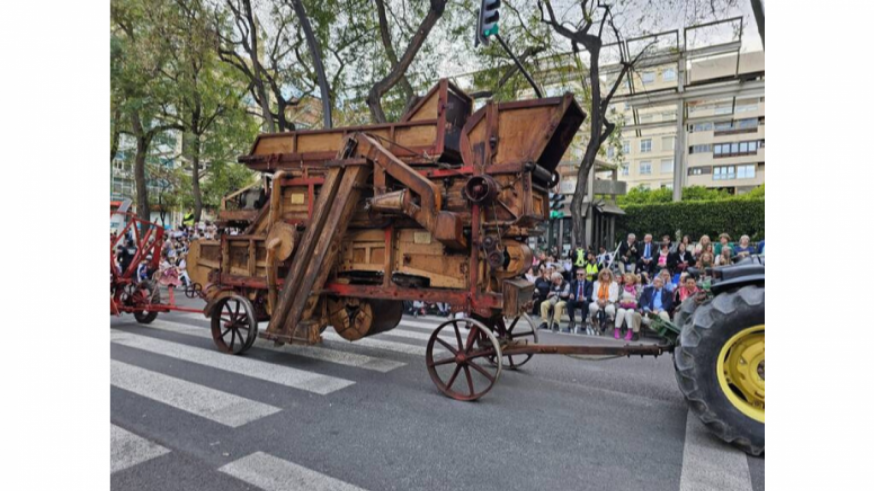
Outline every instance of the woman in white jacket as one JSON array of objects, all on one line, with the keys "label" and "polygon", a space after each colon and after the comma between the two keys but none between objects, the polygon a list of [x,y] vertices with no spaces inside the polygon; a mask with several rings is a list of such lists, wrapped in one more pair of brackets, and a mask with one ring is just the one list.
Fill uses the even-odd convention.
[{"label": "woman in white jacket", "polygon": [[602,332],[598,320],[599,313],[602,311],[606,314],[607,319],[611,321],[615,318],[616,311],[615,306],[619,296],[619,286],[614,280],[612,272],[608,269],[604,269],[599,272],[597,280],[594,283],[591,295],[592,302],[589,307],[589,312],[591,316],[591,322],[593,326],[599,326],[596,330],[600,335]]}]

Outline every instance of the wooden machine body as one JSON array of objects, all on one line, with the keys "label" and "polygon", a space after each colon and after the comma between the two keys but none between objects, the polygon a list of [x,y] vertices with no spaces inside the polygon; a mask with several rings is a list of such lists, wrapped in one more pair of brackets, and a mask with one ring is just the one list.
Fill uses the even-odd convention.
[{"label": "wooden machine body", "polygon": [[[282,342],[317,343],[321,329],[331,323],[349,340],[393,328],[399,321],[401,300],[422,300],[449,303],[454,310],[484,318],[517,316],[534,291],[522,276],[533,260],[527,237],[542,233],[542,225],[548,218],[548,189],[556,183],[555,169],[586,116],[571,95],[537,100],[487,104],[472,114],[473,101],[451,83],[443,79],[397,123],[261,135],[240,162],[271,177],[263,207],[249,212],[245,230],[239,235],[223,234],[219,240],[193,243],[188,260],[190,278],[203,285],[208,301],[234,292],[250,298],[262,320],[270,319],[278,310],[299,313],[285,304],[287,278],[303,278],[305,265],[294,263],[315,253],[324,258],[326,270],[313,269],[315,291],[298,292],[312,296],[299,319],[270,327],[264,336]],[[329,250],[311,252],[306,228],[330,211],[342,226],[341,235],[328,242]],[[319,198],[326,181],[343,172],[349,182],[345,192],[319,206]],[[345,198],[355,199],[343,211],[332,209]]]}]

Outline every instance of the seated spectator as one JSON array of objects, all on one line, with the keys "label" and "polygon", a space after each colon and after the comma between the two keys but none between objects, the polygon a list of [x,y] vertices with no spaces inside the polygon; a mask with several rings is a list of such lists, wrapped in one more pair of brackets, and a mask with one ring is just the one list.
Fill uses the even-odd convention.
[{"label": "seated spectator", "polygon": [[634,272],[637,264],[640,257],[640,253],[638,249],[638,245],[635,234],[631,233],[627,235],[627,240],[620,245],[618,255],[619,255],[618,262],[620,271],[625,272]]},{"label": "seated spectator", "polygon": [[688,298],[693,297],[699,292],[695,279],[693,276],[686,274],[681,280],[680,286],[676,290],[674,296],[674,306],[677,307]]},{"label": "seated spectator", "polygon": [[724,266],[732,264],[732,249],[726,245],[722,249],[721,253],[716,257],[715,264],[717,266]]},{"label": "seated spectator", "polygon": [[763,239],[757,243],[757,254],[762,255],[766,254],[765,253],[765,239]]},{"label": "seated spectator", "polygon": [[568,330],[570,332],[575,332],[575,313],[578,308],[581,312],[581,323],[585,324],[588,317],[589,307],[589,302],[591,302],[592,282],[587,280],[586,271],[580,267],[576,272],[576,277],[570,284],[570,295],[567,302],[567,306],[570,323]]},{"label": "seated spectator", "polygon": [[639,279],[635,275],[627,272],[624,276],[624,284],[621,288],[614,328],[614,339],[620,339],[621,328],[625,323],[626,330],[625,341],[631,341],[634,323],[634,314],[638,304],[638,300],[642,289],[639,283]]},{"label": "seated spectator", "polygon": [[602,330],[597,319],[602,316],[605,323],[614,320],[616,312],[615,308],[615,304],[618,300],[619,292],[619,288],[614,280],[612,272],[608,269],[599,271],[598,278],[593,284],[591,296],[592,301],[589,307],[589,312],[592,323],[596,328],[596,334],[602,334]]},{"label": "seated spectator", "polygon": [[[541,329],[550,329],[558,330],[563,312],[570,294],[570,287],[569,283],[565,281],[561,273],[557,272],[553,272],[551,276],[551,283],[545,299],[541,302],[540,308],[542,324],[538,327]],[[550,322],[549,310],[553,308],[553,315]],[[550,325],[546,325],[549,320]]]},{"label": "seated spectator", "polygon": [[704,234],[706,235],[702,235],[699,241],[695,246],[693,250],[693,256],[697,259],[701,254],[709,249],[712,249],[712,243],[709,235]]},{"label": "seated spectator", "polygon": [[[651,275],[655,269],[657,252],[656,244],[652,243],[652,234],[646,234],[643,243],[638,246],[640,253],[640,258],[638,262],[638,269],[649,272]],[[667,254],[666,252],[665,261]]]},{"label": "seated spectator", "polygon": [[538,277],[535,273],[535,269],[533,266],[527,270],[525,274],[525,276],[526,280],[532,283],[535,283],[538,278]]},{"label": "seated spectator", "polygon": [[673,293],[677,285],[672,281],[672,276],[668,269],[662,269],[657,276],[657,278],[661,278],[664,288],[668,290],[669,292]]},{"label": "seated spectator", "polygon": [[591,283],[594,282],[601,267],[598,265],[597,260],[595,256],[592,252],[588,252],[586,259],[586,262],[584,266],[584,270],[586,275],[586,280]]},{"label": "seated spectator", "polygon": [[714,250],[715,255],[718,256],[722,253],[722,249],[729,246],[731,239],[730,235],[726,233],[719,234],[719,243],[716,244]]},{"label": "seated spectator", "polygon": [[546,299],[548,294],[551,282],[551,271],[546,267],[541,267],[540,272],[540,277],[535,282],[535,290],[533,298],[534,300],[533,312],[540,312],[539,308],[542,301]]},{"label": "seated spectator", "polygon": [[710,268],[716,265],[714,256],[713,252],[709,251],[705,251],[699,256],[695,266],[703,273],[705,268]]},{"label": "seated spectator", "polygon": [[664,269],[669,267],[670,248],[668,244],[662,243],[656,260],[652,267],[656,267],[660,270]]},{"label": "seated spectator", "polygon": [[695,264],[693,256],[687,249],[685,243],[681,242],[678,246],[677,251],[671,254],[668,258],[668,267],[672,273],[676,274],[685,272],[689,267]]},{"label": "seated spectator", "polygon": [[670,321],[669,313],[672,308],[672,295],[664,286],[663,278],[659,276],[653,279],[653,285],[644,289],[640,297],[638,305],[638,312],[640,316],[640,321],[645,325],[651,325],[652,319],[657,317],[665,321]]},{"label": "seated spectator", "polygon": [[596,258],[598,267],[601,268],[607,267],[612,261],[612,254],[607,251],[606,247],[602,245],[599,249],[599,253]]},{"label": "seated spectator", "polygon": [[747,257],[751,255],[754,251],[753,247],[750,244],[750,239],[748,235],[743,235],[740,239],[740,243],[736,245],[733,250],[734,255],[739,259]]}]

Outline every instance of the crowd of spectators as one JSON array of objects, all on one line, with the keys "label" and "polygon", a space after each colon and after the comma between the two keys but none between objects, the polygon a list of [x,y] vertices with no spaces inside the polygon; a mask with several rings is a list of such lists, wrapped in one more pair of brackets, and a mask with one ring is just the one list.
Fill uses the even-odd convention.
[{"label": "crowd of spectators", "polygon": [[[154,250],[155,240],[152,236],[145,245],[146,255],[140,259],[134,274],[135,280],[139,282],[153,280],[164,286],[183,287],[189,286],[190,280],[187,273],[186,260],[191,241],[202,239],[213,240],[218,237],[219,231],[215,223],[207,222],[201,222],[191,226],[181,225],[176,228],[165,230],[160,248],[160,257],[157,268],[152,266],[153,256],[150,251]],[[114,262],[117,273],[122,274],[129,269],[137,253],[137,245],[134,239],[132,230],[128,230],[127,235],[120,241],[116,232],[111,232],[111,244],[118,244],[115,253]]]},{"label": "crowd of spectators", "polygon": [[[578,247],[562,258],[554,252],[540,251],[535,257],[533,266],[526,274],[527,279],[535,284],[534,305],[531,313],[540,317],[539,329],[544,329],[590,335],[604,335],[612,326],[614,339],[637,340],[642,326],[650,326],[654,319],[670,320],[679,304],[699,291],[696,279],[687,272],[691,267],[702,269],[726,265],[754,254],[764,254],[764,239],[753,247],[748,236],[744,235],[735,244],[727,233],[722,233],[714,243],[706,234],[694,244],[688,235],[674,243],[669,236],[663,236],[659,242],[654,242],[652,234],[645,234],[641,241],[632,233],[611,253],[602,246],[598,253]],[[570,321],[562,328],[562,320],[565,313]]]}]

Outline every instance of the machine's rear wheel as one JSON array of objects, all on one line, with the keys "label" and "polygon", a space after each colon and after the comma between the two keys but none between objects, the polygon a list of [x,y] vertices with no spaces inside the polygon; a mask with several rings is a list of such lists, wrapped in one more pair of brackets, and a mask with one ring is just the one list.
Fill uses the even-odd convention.
[{"label": "machine's rear wheel", "polygon": [[731,443],[752,455],[759,455],[764,451],[765,441],[764,369],[765,341],[765,309],[764,286],[751,285],[732,292],[720,294],[685,317],[678,348],[674,351],[674,362],[679,387],[691,409],[713,433],[726,442]]},{"label": "machine's rear wheel", "polygon": [[[534,344],[538,343],[538,335],[536,327],[534,323],[527,314],[515,318],[506,328],[506,336],[498,338],[502,345],[514,344],[512,342],[526,342],[530,344]],[[504,366],[508,369],[515,370],[527,363],[533,356],[533,354],[524,354],[520,355],[504,355]],[[489,362],[495,365],[495,357],[490,357]],[[498,322],[505,322],[502,317]]]},{"label": "machine's rear wheel", "polygon": [[[502,365],[501,349],[497,339],[483,323],[469,319],[453,319],[443,323],[433,331],[426,348],[426,362],[429,375],[439,390],[444,394],[456,400],[471,401],[478,399],[490,391],[500,377]],[[488,362],[491,357],[495,360],[494,366]],[[441,335],[449,337],[452,341],[447,342]],[[447,351],[434,351],[441,348]]]},{"label": "machine's rear wheel", "polygon": [[219,300],[213,308],[211,318],[211,329],[214,342],[219,350],[233,355],[241,354],[252,346],[257,338],[258,332],[258,327],[252,304],[247,298],[236,295],[232,295]]},{"label": "machine's rear wheel", "polygon": [[[148,282],[142,282],[137,286],[129,296],[130,300],[133,304],[139,306],[141,305],[160,304],[160,292],[158,288],[154,283]],[[135,311],[134,316],[138,323],[144,324],[148,324],[155,320],[158,314],[158,311]]]}]

